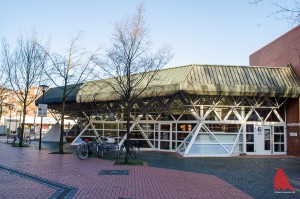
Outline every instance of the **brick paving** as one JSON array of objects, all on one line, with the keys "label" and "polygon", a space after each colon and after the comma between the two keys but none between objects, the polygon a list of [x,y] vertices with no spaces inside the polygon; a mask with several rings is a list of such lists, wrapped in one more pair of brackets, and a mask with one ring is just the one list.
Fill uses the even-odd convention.
[{"label": "brick paving", "polygon": [[[252,198],[228,183],[213,175],[205,174],[169,169],[158,168],[146,166],[115,166],[112,161],[95,158],[91,158],[84,160],[80,160],[73,154],[57,155],[59,154],[49,154],[48,150],[37,151],[35,147],[13,147],[9,144],[0,143],[0,198],[108,198],[129,198],[133,199],[154,198],[230,198]],[[100,170],[128,170],[129,175],[99,175]]]},{"label": "brick paving", "polygon": [[[180,158],[175,153],[157,152],[143,152],[139,159],[147,162],[150,167],[173,169],[197,173],[213,175],[225,181],[247,194],[255,198],[300,198],[300,157],[284,156],[244,156],[220,158]],[[274,193],[274,178],[278,168],[282,168],[287,176],[290,184],[295,189],[295,193]]]},{"label": "brick paving", "polygon": [[[86,160],[79,160],[75,154],[59,155],[53,154],[49,154],[50,151],[56,151],[57,144],[46,143],[42,143],[43,151],[37,151],[37,143],[33,142],[30,147],[20,148],[0,143],[0,166],[23,172],[39,178],[48,180],[48,184],[26,179],[24,177],[9,173],[0,169],[0,198],[38,198],[50,198],[48,197],[57,198],[55,194],[59,194],[59,187],[70,192],[65,198],[124,198],[128,199],[141,198],[255,198],[300,198],[300,158],[288,156],[243,156],[231,158],[181,158],[174,153],[160,152],[142,152],[137,160],[146,162],[148,166],[114,166],[112,161],[95,158],[90,158]],[[273,185],[274,187],[273,179],[278,168],[283,168],[288,178],[290,183],[295,189],[295,194],[274,193]],[[130,175],[98,175],[107,170],[127,170]],[[67,144],[65,151],[74,152],[74,148]],[[58,183],[57,187],[51,188],[50,183]],[[14,183],[18,187],[16,192],[11,187]],[[26,184],[25,188],[21,185]],[[24,192],[27,187],[28,191]]]}]

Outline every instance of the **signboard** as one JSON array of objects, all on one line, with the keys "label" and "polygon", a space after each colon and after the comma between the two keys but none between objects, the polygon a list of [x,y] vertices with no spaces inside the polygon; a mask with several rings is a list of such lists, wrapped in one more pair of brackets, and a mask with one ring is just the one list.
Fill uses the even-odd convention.
[{"label": "signboard", "polygon": [[288,123],[287,126],[300,126],[300,123]]},{"label": "signboard", "polygon": [[39,104],[38,107],[38,115],[36,116],[41,117],[47,117],[47,104]]},{"label": "signboard", "polygon": [[258,126],[260,127],[257,127],[257,131],[258,135],[262,135],[262,127]]},{"label": "signboard", "polygon": [[297,136],[297,132],[290,132],[290,136],[296,137]]}]

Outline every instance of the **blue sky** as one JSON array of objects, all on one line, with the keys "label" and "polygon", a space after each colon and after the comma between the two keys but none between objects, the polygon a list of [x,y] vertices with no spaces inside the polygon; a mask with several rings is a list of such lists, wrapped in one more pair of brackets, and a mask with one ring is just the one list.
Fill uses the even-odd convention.
[{"label": "blue sky", "polygon": [[[286,21],[277,19],[270,14],[277,9],[266,1],[257,6],[249,4],[249,0],[232,0],[228,1],[220,0],[143,0],[146,10],[145,16],[151,27],[151,37],[154,45],[158,47],[165,43],[172,45],[174,57],[167,67],[195,64],[244,65],[248,65],[249,55],[291,29]],[[135,0],[32,0],[0,0],[0,38],[6,37],[9,42],[14,42],[21,33],[29,32],[34,28],[45,41],[51,38],[51,50],[62,54],[69,45],[70,40],[79,32],[83,31],[83,38],[82,43],[84,47],[92,51],[99,47],[103,49],[109,48],[113,22],[121,20],[133,14],[140,1]]]}]

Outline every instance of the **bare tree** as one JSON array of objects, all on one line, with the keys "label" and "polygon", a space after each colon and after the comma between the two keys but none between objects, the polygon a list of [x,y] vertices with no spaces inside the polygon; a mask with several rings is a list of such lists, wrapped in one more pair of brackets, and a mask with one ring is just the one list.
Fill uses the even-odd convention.
[{"label": "bare tree", "polygon": [[37,39],[35,34],[32,34],[31,38],[24,38],[22,35],[18,40],[15,48],[12,52],[9,45],[5,39],[3,41],[2,62],[4,70],[6,71],[10,87],[22,105],[22,111],[23,115],[22,119],[21,132],[19,146],[23,146],[23,136],[26,114],[27,107],[37,98],[40,92],[36,92],[34,96],[29,97],[30,88],[38,85],[42,83],[43,79],[43,68],[45,64],[46,60],[46,54],[36,45]]},{"label": "bare tree", "polygon": [[45,67],[45,72],[51,81],[56,87],[62,91],[61,102],[61,127],[59,147],[59,153],[64,153],[63,149],[64,127],[65,109],[66,105],[66,101],[69,95],[73,92],[85,81],[93,77],[90,75],[93,74],[93,67],[91,67],[92,61],[91,63],[92,54],[87,52],[82,48],[78,44],[80,37],[79,33],[75,38],[71,40],[70,47],[68,48],[66,56],[64,56],[57,54],[51,54],[44,48],[40,45],[41,49],[43,49],[51,60],[49,66]]},{"label": "bare tree", "polygon": [[[278,9],[273,12],[270,14],[276,16],[280,16],[279,19],[283,19],[287,20],[290,25],[293,26],[300,24],[300,1],[297,0],[289,1],[286,2],[273,0],[271,1],[267,1]],[[249,4],[254,4],[256,5],[264,1],[265,0],[253,0],[249,2],[251,3]],[[292,6],[288,5],[284,5],[288,3],[292,4],[291,2],[293,2],[293,4]]]},{"label": "bare tree", "polygon": [[[112,38],[112,47],[106,51],[106,59],[99,60],[95,60],[95,62],[102,70],[106,77],[110,77],[110,81],[106,81],[107,85],[109,85],[125,104],[124,113],[126,120],[126,128],[127,130],[125,143],[130,143],[130,116],[132,107],[135,99],[139,97],[144,92],[155,77],[157,71],[167,64],[171,58],[171,48],[166,45],[153,53],[151,49],[152,44],[149,35],[150,29],[144,17],[144,8],[142,4],[137,7],[137,13],[133,16],[121,22],[115,22]],[[126,149],[125,163],[129,163],[129,145],[125,144],[125,145]]]},{"label": "bare tree", "polygon": [[[8,93],[9,89],[7,88],[8,84],[8,79],[5,73],[5,70],[0,70],[0,120],[3,114],[5,103],[5,101],[8,97]],[[2,66],[1,68],[3,68]]]}]

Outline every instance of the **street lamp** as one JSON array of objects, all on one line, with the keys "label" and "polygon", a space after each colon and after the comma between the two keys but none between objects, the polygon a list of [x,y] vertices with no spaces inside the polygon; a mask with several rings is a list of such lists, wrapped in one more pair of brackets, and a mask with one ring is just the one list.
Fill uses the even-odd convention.
[{"label": "street lamp", "polygon": [[15,116],[16,120],[15,124],[15,128],[17,131],[18,124],[17,115],[18,117],[17,112],[17,108],[15,111]]},{"label": "street lamp", "polygon": [[34,138],[36,141],[36,130],[35,132],[36,128],[36,118],[37,110],[35,110],[33,111],[34,115],[34,130],[33,128],[34,134]]},{"label": "street lamp", "polygon": [[19,116],[19,126],[21,126],[21,122],[22,110],[18,110]]},{"label": "street lamp", "polygon": [[10,103],[8,107],[10,111],[10,115],[9,128],[9,134],[11,130],[11,111],[13,110],[14,106],[11,104]]},{"label": "street lamp", "polygon": [[13,109],[13,105],[11,104],[8,105],[9,111],[9,118],[10,116],[9,125],[9,130],[7,136],[7,144],[8,142],[8,136],[9,138],[8,134],[9,136],[11,129],[11,110]]},{"label": "street lamp", "polygon": [[[43,117],[41,114],[41,121],[40,130],[39,145],[39,150],[41,150],[41,144],[42,130]],[[40,87],[43,93],[42,100],[42,105],[44,102],[44,95],[45,91],[50,87],[46,85],[41,85],[38,87]]]}]

